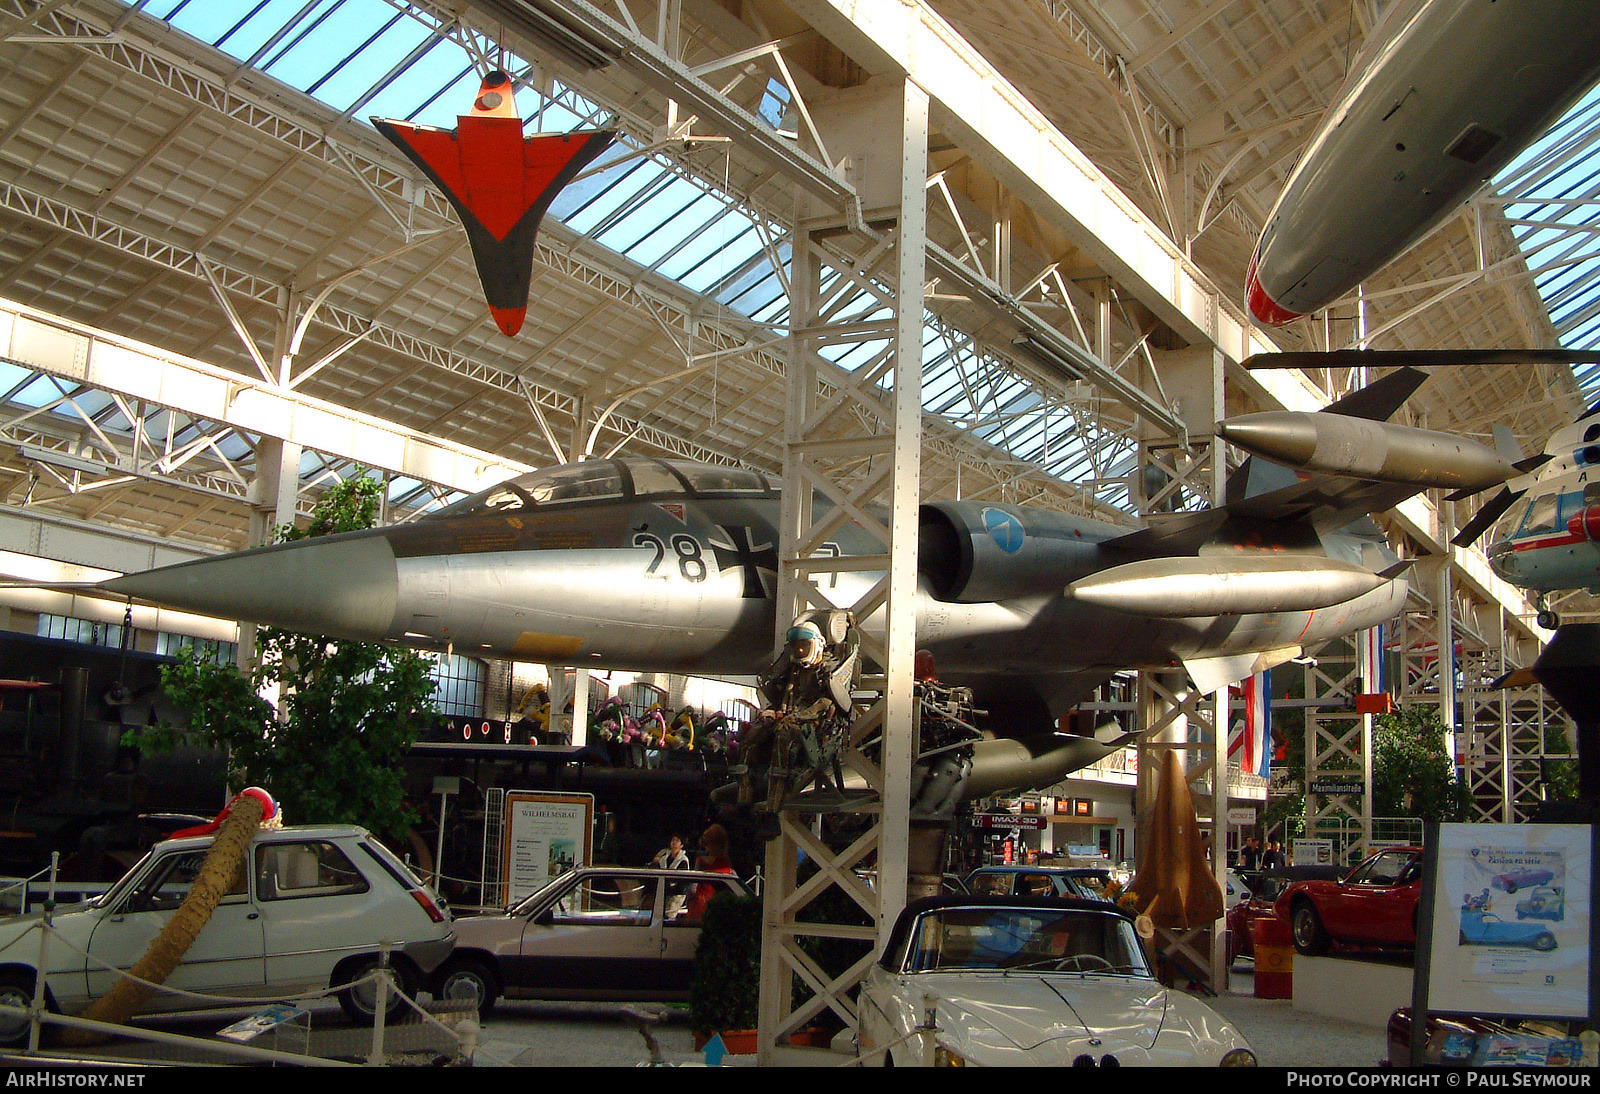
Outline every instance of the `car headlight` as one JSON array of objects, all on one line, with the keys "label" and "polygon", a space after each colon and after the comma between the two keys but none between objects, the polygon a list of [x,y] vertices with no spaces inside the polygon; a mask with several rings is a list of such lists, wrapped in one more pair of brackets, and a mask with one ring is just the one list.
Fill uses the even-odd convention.
[{"label": "car headlight", "polygon": [[942,1045],[936,1045],[934,1055],[934,1067],[965,1067],[967,1062],[962,1055]]},{"label": "car headlight", "polygon": [[1251,1049],[1244,1048],[1237,1048],[1226,1053],[1221,1060],[1219,1066],[1224,1067],[1256,1067],[1258,1063],[1257,1058]]}]

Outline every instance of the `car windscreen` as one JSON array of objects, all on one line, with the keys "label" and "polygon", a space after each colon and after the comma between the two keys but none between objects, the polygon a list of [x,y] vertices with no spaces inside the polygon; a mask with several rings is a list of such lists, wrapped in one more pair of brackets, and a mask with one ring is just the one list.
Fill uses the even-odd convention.
[{"label": "car windscreen", "polygon": [[1133,925],[1119,915],[1076,909],[985,907],[949,907],[920,916],[907,958],[907,971],[1030,969],[1044,971],[1110,972],[1149,975],[1149,968]]},{"label": "car windscreen", "polygon": [[93,907],[108,907],[121,896],[144,870],[151,857],[151,853],[147,852],[120,879],[96,899],[90,902]]}]

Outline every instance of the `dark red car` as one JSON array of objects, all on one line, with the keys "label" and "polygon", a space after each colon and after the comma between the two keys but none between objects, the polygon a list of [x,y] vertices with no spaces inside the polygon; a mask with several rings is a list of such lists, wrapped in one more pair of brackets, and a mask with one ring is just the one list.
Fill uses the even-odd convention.
[{"label": "dark red car", "polygon": [[[1585,1061],[1581,1034],[1591,1026],[1586,1020],[1448,1015],[1429,1015],[1419,1063],[1425,1066],[1480,1067],[1484,1066],[1555,1067],[1592,1066],[1592,1061]],[[1390,1016],[1386,1032],[1389,1066],[1404,1067],[1412,1065],[1412,1038],[1414,1025],[1410,1008],[1399,1008]]]},{"label": "dark red car", "polygon": [[1294,866],[1273,868],[1250,876],[1251,888],[1246,898],[1233,905],[1226,913],[1227,936],[1226,947],[1229,965],[1240,957],[1254,958],[1253,926],[1256,920],[1273,914],[1277,898],[1293,883],[1304,880],[1338,880],[1346,871],[1335,866]]},{"label": "dark red car", "polygon": [[1311,956],[1326,953],[1332,945],[1411,949],[1415,948],[1417,907],[1421,896],[1422,847],[1391,847],[1374,853],[1340,880],[1303,880],[1289,885],[1274,903],[1275,915],[1289,923],[1297,951]]}]

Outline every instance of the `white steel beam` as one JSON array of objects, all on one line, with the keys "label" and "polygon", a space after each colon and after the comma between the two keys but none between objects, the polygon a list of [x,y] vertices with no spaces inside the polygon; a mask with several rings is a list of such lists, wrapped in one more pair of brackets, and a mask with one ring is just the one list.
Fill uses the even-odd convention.
[{"label": "white steel beam", "polygon": [[47,374],[129,398],[148,401],[196,418],[255,434],[275,438],[372,467],[469,493],[532,469],[526,465],[422,433],[257,380],[21,305],[0,299],[0,358]]},{"label": "white steel beam", "polygon": [[920,0],[790,0],[794,9],[868,71],[908,78],[930,95],[932,122],[1044,220],[1067,234],[1090,258],[1191,343],[1212,344],[1211,330],[1216,327],[1215,343],[1233,362],[1274,347],[1249,324],[1242,311],[1184,257],[1182,249],[1137,209],[1093,163],[946,22]]}]

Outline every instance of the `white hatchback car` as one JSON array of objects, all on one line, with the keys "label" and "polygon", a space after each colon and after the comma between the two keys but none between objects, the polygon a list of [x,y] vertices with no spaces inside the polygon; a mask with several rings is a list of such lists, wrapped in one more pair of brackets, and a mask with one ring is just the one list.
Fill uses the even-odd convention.
[{"label": "white hatchback car", "polygon": [[[243,1000],[271,1000],[357,981],[378,963],[386,942],[395,979],[403,992],[413,996],[424,978],[449,955],[456,938],[447,906],[385,847],[363,829],[345,824],[260,830],[254,838],[246,864],[165,986],[183,991]],[[131,969],[171,920],[197,876],[215,837],[207,835],[161,842],[98,899],[56,909],[47,961],[47,1003],[60,1013],[77,1014],[112,987],[119,970]],[[39,957],[40,914],[0,918],[0,1006],[30,1005]],[[341,1006],[356,1020],[372,1020],[377,996],[370,983],[340,993]],[[145,1009],[158,1012],[227,1004],[159,990]],[[0,1011],[0,1046],[26,1042],[27,1021]]]}]

